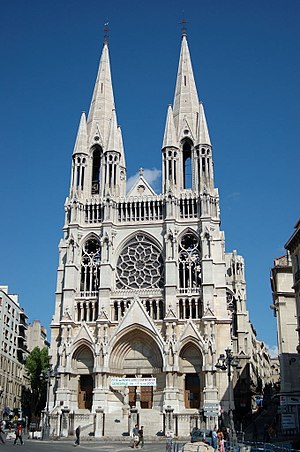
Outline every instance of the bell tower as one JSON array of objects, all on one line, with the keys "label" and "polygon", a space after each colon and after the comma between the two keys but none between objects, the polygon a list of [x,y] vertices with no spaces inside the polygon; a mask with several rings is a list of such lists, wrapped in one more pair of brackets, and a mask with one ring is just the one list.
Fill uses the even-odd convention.
[{"label": "bell tower", "polygon": [[170,190],[179,193],[185,190],[191,190],[196,193],[201,193],[204,189],[210,191],[214,188],[213,175],[212,148],[209,135],[203,104],[199,102],[197,90],[194,78],[190,55],[185,30],[182,36],[181,48],[173,106],[168,107],[162,150],[163,168],[163,192],[166,193]]}]

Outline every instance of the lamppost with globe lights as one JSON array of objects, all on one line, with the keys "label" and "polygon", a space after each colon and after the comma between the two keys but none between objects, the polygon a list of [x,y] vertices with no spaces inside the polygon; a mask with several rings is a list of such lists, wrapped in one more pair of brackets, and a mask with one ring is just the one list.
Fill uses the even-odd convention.
[{"label": "lamppost with globe lights", "polygon": [[239,360],[235,357],[234,357],[231,348],[225,349],[225,354],[220,354],[216,365],[214,366],[222,371],[227,371],[228,382],[229,404],[229,433],[230,451],[234,450],[234,446],[236,445],[236,435],[233,416],[233,394],[232,375],[234,369],[240,369]]}]

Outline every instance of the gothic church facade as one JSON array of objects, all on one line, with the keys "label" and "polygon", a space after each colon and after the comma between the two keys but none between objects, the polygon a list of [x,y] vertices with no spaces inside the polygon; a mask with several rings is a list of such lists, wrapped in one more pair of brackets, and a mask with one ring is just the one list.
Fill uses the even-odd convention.
[{"label": "gothic church facade", "polygon": [[[129,432],[133,423],[147,425],[146,432],[152,435],[169,429],[179,435],[188,435],[193,422],[207,423],[201,412],[204,406],[220,406],[228,412],[229,391],[226,373],[216,371],[215,365],[219,356],[228,346],[236,356],[249,356],[251,329],[247,310],[243,258],[235,253],[225,253],[224,233],[220,229],[219,195],[214,180],[213,151],[203,106],[198,97],[186,35],[183,32],[173,106],[168,107],[162,147],[162,190],[158,195],[146,180],[142,170],[134,186],[126,192],[126,165],[121,131],[117,121],[111,74],[108,43],[104,42],[98,73],[88,116],[82,114],[73,154],[70,189],[65,205],[65,222],[60,242],[55,311],[51,325],[52,333],[51,350],[53,371],[50,395],[51,433],[67,436],[80,423],[83,435],[108,436]],[[117,377],[134,378],[156,378],[156,386],[112,386],[112,379]]]}]

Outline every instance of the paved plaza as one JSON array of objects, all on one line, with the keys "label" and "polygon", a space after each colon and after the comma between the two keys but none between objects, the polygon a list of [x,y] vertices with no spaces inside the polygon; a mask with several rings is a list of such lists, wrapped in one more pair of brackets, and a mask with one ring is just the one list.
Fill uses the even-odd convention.
[{"label": "paved plaza", "polygon": [[[74,451],[74,441],[68,440],[48,441],[30,440],[24,439],[24,445],[17,444],[14,447],[13,440],[9,440],[4,444],[0,444],[0,450],[4,451],[19,448],[24,452],[61,452]],[[82,441],[80,446],[76,446],[82,451],[94,451],[111,452],[109,451],[120,452],[131,451],[130,444],[130,440],[126,441]],[[165,441],[146,442],[144,446],[141,450],[145,452],[164,452],[166,449]],[[180,446],[178,452],[182,449]],[[182,445],[181,442],[178,446]]]}]

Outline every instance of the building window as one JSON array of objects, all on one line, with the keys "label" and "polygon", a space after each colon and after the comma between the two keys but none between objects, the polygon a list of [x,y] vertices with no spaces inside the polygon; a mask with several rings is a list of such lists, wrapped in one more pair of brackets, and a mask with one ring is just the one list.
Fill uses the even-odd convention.
[{"label": "building window", "polygon": [[191,292],[199,291],[201,284],[201,257],[199,240],[196,234],[190,232],[185,234],[184,234],[180,240],[178,253],[179,265],[179,287],[181,292]]},{"label": "building window", "polygon": [[133,289],[156,288],[162,287],[164,278],[163,279],[164,270],[161,252],[155,244],[143,234],[136,234],[127,244],[121,253],[118,260],[117,267],[117,288],[122,289],[126,288]]},{"label": "building window", "polygon": [[94,149],[92,156],[93,161],[92,172],[92,194],[99,194],[100,186],[100,181],[101,161],[101,148],[97,145]]},{"label": "building window", "polygon": [[80,290],[85,294],[90,293],[91,295],[99,290],[100,270],[100,262],[101,258],[100,243],[97,238],[89,238],[85,243],[82,250],[81,267],[81,273]]},{"label": "building window", "polygon": [[183,145],[183,179],[184,189],[188,189],[192,188],[192,157],[191,142],[188,140],[186,140]]}]

